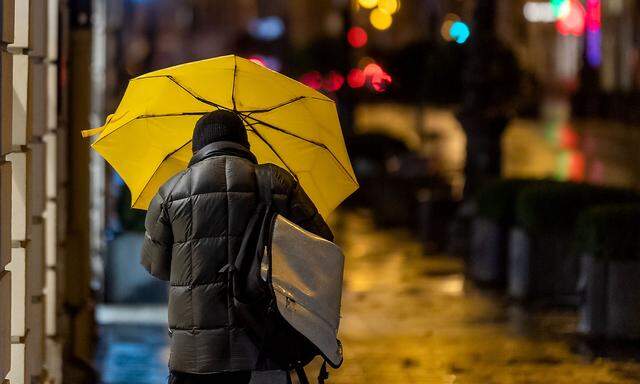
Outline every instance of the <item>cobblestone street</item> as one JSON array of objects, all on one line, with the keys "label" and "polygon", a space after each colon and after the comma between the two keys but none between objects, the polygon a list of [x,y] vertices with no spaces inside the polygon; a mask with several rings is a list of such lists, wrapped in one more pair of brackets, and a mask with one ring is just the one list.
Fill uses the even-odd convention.
[{"label": "cobblestone street", "polygon": [[[341,369],[331,372],[330,383],[338,384],[383,383],[464,383],[472,384],[533,383],[562,383],[627,384],[640,382],[640,364],[632,359],[640,355],[635,346],[591,347],[574,335],[576,317],[571,310],[531,310],[510,304],[498,295],[478,290],[464,281],[461,261],[447,257],[424,256],[420,245],[404,230],[375,230],[366,213],[351,213],[337,216],[332,225],[347,255],[341,338],[344,345],[345,363]],[[129,325],[103,325],[98,365],[102,370],[104,383],[158,383],[165,378],[166,334],[162,325],[140,327]]]}]

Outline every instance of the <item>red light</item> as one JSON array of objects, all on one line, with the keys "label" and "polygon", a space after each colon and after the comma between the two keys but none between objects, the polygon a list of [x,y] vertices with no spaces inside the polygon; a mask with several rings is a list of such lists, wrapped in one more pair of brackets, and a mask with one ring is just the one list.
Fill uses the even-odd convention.
[{"label": "red light", "polygon": [[577,151],[570,153],[569,166],[569,179],[573,181],[583,181],[585,177],[585,158],[583,154]]},{"label": "red light", "polygon": [[358,88],[363,87],[366,81],[366,77],[364,73],[361,69],[357,68],[353,68],[349,73],[347,77],[347,81],[348,85],[352,88]]},{"label": "red light", "polygon": [[339,73],[335,71],[332,71],[328,73],[323,82],[323,87],[326,91],[334,92],[340,89],[344,83],[344,77]]},{"label": "red light", "polygon": [[373,75],[371,79],[371,85],[376,92],[384,92],[392,82],[392,78],[388,73],[384,72],[378,72]]},{"label": "red light", "polygon": [[379,65],[375,63],[370,63],[365,66],[364,71],[364,75],[367,77],[371,77],[375,75],[375,74],[382,73],[384,72],[380,66],[381,65]]},{"label": "red light", "polygon": [[321,88],[322,86],[323,81],[322,76],[319,72],[315,71],[311,71],[304,74],[299,78],[300,82],[312,88],[317,90]]},{"label": "red light", "polygon": [[367,32],[363,28],[359,27],[351,27],[347,33],[347,39],[350,45],[356,48],[362,47],[367,44],[368,39]]},{"label": "red light", "polygon": [[569,11],[567,15],[557,21],[556,26],[559,33],[563,35],[568,35],[581,36],[584,34],[586,18],[586,10],[579,0],[567,0],[569,3]]},{"label": "red light", "polygon": [[572,129],[571,125],[566,125],[560,129],[560,144],[562,148],[568,149],[572,149],[577,148],[579,141],[579,137],[576,131]]},{"label": "red light", "polygon": [[587,29],[592,32],[595,32],[601,29],[601,0],[587,0],[586,4],[587,8],[586,15],[587,13],[586,25]]},{"label": "red light", "polygon": [[264,67],[267,67],[265,62],[261,58],[256,56],[253,56],[249,58],[249,61],[253,62]]}]

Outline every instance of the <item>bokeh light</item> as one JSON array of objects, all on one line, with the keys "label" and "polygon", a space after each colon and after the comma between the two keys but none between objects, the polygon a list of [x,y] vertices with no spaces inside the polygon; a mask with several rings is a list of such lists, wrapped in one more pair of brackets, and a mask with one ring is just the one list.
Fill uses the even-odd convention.
[{"label": "bokeh light", "polygon": [[266,63],[263,60],[263,59],[257,56],[251,56],[249,59],[249,61],[253,62],[260,65],[264,67],[266,67]]},{"label": "bokeh light", "polygon": [[567,123],[559,129],[558,135],[559,135],[558,141],[560,146],[565,149],[575,149],[578,147],[580,138],[577,132],[572,128],[570,124]]},{"label": "bokeh light", "polygon": [[267,41],[273,41],[279,38],[283,35],[285,28],[284,24],[281,18],[277,16],[270,16],[262,18],[258,18],[251,21],[249,25],[249,33],[256,39]]},{"label": "bokeh light", "polygon": [[601,9],[602,7],[601,0],[587,0],[586,5],[586,28],[587,32],[586,41],[586,55],[587,61],[590,66],[595,68],[601,66],[602,62],[602,20]]},{"label": "bokeh light", "polygon": [[369,9],[371,9],[377,6],[378,4],[378,0],[358,0],[359,5],[364,8]]},{"label": "bokeh light", "polygon": [[395,13],[399,10],[400,4],[398,0],[378,0],[378,8],[379,8],[384,11],[391,15]]},{"label": "bokeh light", "polygon": [[364,72],[365,77],[371,77],[375,75],[375,74],[382,73],[383,69],[378,64],[374,63],[370,63],[365,66],[363,73]]},{"label": "bokeh light", "polygon": [[384,10],[379,8],[376,8],[371,12],[370,17],[370,22],[375,29],[381,30],[385,30],[389,28],[392,24],[393,20],[392,16]]},{"label": "bokeh light", "polygon": [[452,39],[454,39],[458,44],[462,44],[466,42],[470,35],[470,30],[468,26],[464,22],[460,21],[455,21],[451,26],[449,33]]},{"label": "bokeh light", "polygon": [[586,5],[587,6],[586,13],[586,26],[589,31],[595,32],[600,30],[601,26],[601,0],[587,0]]},{"label": "bokeh light", "polygon": [[249,60],[255,63],[275,71],[279,72],[282,68],[282,61],[278,57],[270,55],[258,54],[254,54],[249,57]]},{"label": "bokeh light", "polygon": [[558,32],[563,35],[583,36],[585,30],[586,14],[585,8],[579,0],[567,0],[569,7],[569,13],[558,19],[556,26]]},{"label": "bokeh light", "polygon": [[569,150],[560,153],[557,162],[557,166],[555,174],[556,178],[560,180],[568,180],[576,182],[584,181],[586,167],[585,156],[581,151]]},{"label": "bokeh light", "polygon": [[375,61],[373,58],[366,56],[364,56],[358,60],[358,64],[356,65],[360,68],[363,68],[367,66],[367,65],[371,63],[375,63]]},{"label": "bokeh light", "polygon": [[380,93],[385,91],[392,82],[391,76],[387,73],[382,71],[382,72],[375,72],[371,78],[371,85],[375,91]]},{"label": "bokeh light", "polygon": [[325,91],[333,92],[337,91],[343,86],[344,82],[344,76],[336,71],[330,71],[323,80],[322,87]]},{"label": "bokeh light", "polygon": [[364,46],[367,42],[368,38],[367,33],[363,28],[359,27],[351,27],[347,33],[347,39],[350,45],[355,48],[359,48]]},{"label": "bokeh light", "polygon": [[353,68],[349,73],[347,77],[347,81],[348,85],[352,88],[360,88],[364,85],[366,81],[366,77],[363,70],[362,70],[358,68]]},{"label": "bokeh light", "polygon": [[528,1],[523,8],[523,14],[526,20],[533,23],[548,23],[555,22],[557,19],[554,9],[550,3],[542,2]]},{"label": "bokeh light", "polygon": [[586,20],[587,30],[594,32],[599,31],[602,26],[602,5],[600,0],[587,0]]},{"label": "bokeh light", "polygon": [[318,90],[322,87],[323,83],[323,79],[321,74],[317,71],[312,71],[310,72],[304,73],[299,79],[300,82],[314,89]]},{"label": "bokeh light", "polygon": [[445,41],[453,41],[453,38],[451,36],[450,31],[453,24],[455,22],[460,20],[459,16],[455,14],[450,13],[445,16],[445,18],[441,27],[441,35]]},{"label": "bokeh light", "polygon": [[569,5],[570,0],[550,0],[550,3],[554,14],[556,18],[557,19],[558,19],[566,17],[569,13],[570,9],[570,3]]}]

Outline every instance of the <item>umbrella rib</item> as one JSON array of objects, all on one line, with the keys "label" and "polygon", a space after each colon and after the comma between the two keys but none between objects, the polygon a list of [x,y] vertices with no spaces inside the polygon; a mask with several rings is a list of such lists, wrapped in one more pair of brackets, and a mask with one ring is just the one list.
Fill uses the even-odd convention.
[{"label": "umbrella rib", "polygon": [[137,80],[142,80],[150,78],[158,78],[163,77],[167,78],[177,85],[182,89],[193,97],[197,100],[205,104],[213,106],[219,109],[229,110],[230,109],[221,105],[208,100],[198,95],[181,84],[171,75],[158,75],[156,76],[150,76]]},{"label": "umbrella rib", "polygon": [[241,113],[246,113],[250,115],[254,113],[263,113],[270,112],[274,110],[288,105],[303,99],[309,99],[321,101],[329,102],[333,103],[333,101],[311,96],[299,96],[290,100],[283,102],[272,107],[260,109],[248,110],[238,111]]},{"label": "umbrella rib", "polygon": [[159,162],[159,163],[151,174],[151,175],[146,182],[143,187],[140,194],[132,204],[132,207],[136,204],[142,194],[142,191],[144,191],[158,170],[167,159],[188,145],[192,140],[191,139],[186,142],[186,143],[182,145],[165,156],[161,162]]},{"label": "umbrella rib", "polygon": [[281,128],[271,124],[263,121],[253,116],[248,115],[245,117],[255,120],[256,123],[252,124],[260,124],[273,129],[281,132],[295,137],[299,139],[323,148],[328,149],[325,144],[306,138],[294,133]]},{"label": "umbrella rib", "polygon": [[258,123],[270,128],[289,135],[309,143],[317,146],[327,151],[334,159],[353,182],[357,185],[357,182],[346,168],[342,163],[335,155],[325,144],[309,139],[303,137],[273,125],[260,120],[252,116],[246,116],[252,119],[257,121]]},{"label": "umbrella rib", "polygon": [[157,114],[153,114],[141,115],[132,120],[151,118],[160,117],[164,117],[185,116],[190,116],[203,115],[209,113],[209,111],[204,111],[202,112],[185,112],[179,113]]},{"label": "umbrella rib", "polygon": [[250,110],[238,111],[250,115],[254,113],[263,113],[272,111],[276,109],[280,108],[298,101],[304,99],[309,98],[306,96],[299,96],[290,100],[283,102],[272,107],[261,109]]},{"label": "umbrella rib", "polygon": [[[298,182],[298,177],[296,174],[289,166],[275,149],[258,131],[256,128],[251,125],[251,128],[258,138],[264,142],[278,158],[293,176]],[[249,124],[246,120],[246,118],[242,115],[240,115],[244,122],[248,124]]]},{"label": "umbrella rib", "polygon": [[235,55],[234,57],[234,69],[233,73],[232,92],[231,97],[234,111],[237,111],[235,96],[235,89],[237,73],[237,59]]}]

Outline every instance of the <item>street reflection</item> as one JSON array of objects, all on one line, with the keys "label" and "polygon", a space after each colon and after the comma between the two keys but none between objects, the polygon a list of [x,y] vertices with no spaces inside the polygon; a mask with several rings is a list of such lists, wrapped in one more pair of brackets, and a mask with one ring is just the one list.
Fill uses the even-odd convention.
[{"label": "street reflection", "polygon": [[594,356],[593,349],[578,349],[573,331],[576,319],[572,311],[559,309],[539,309],[513,305],[494,293],[479,291],[464,281],[462,261],[445,255],[425,257],[418,243],[404,230],[379,230],[374,227],[369,212],[338,214],[332,223],[347,256],[341,335],[345,352],[345,366],[331,374],[331,383],[541,383],[636,383],[640,378],[640,364],[628,359],[616,360]]},{"label": "street reflection", "polygon": [[[404,229],[376,229],[370,210],[334,213],[331,224],[346,255],[345,283],[340,336],[344,346],[345,362],[339,370],[332,370],[329,384],[392,383],[428,383],[509,384],[513,383],[554,384],[598,383],[627,384],[640,382],[640,364],[633,358],[640,350],[637,345],[605,345],[583,341],[573,334],[576,318],[572,310],[527,307],[510,303],[496,293],[478,290],[464,279],[462,260],[445,255],[425,256],[422,246]],[[157,320],[166,321],[163,307],[153,307],[149,310],[101,307],[97,321],[103,321],[97,365],[101,369],[103,383],[162,383],[166,378],[167,344],[166,327]],[[320,361],[309,369],[309,376],[314,377]],[[146,319],[146,324],[137,324],[135,319]]]}]

